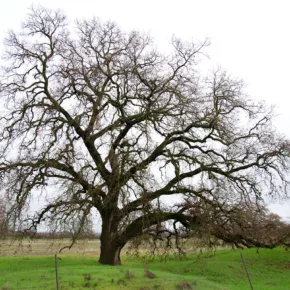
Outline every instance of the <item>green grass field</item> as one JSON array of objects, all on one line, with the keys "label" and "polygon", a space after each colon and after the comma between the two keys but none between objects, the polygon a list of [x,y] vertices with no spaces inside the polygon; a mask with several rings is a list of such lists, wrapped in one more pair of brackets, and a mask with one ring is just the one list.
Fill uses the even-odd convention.
[{"label": "green grass field", "polygon": [[[205,254],[193,255],[182,260],[172,256],[166,261],[155,260],[151,261],[142,260],[124,255],[122,258],[123,266],[106,266],[98,264],[96,255],[85,253],[69,252],[59,255],[58,263],[60,289],[165,289],[200,289],[226,289],[233,290],[250,289],[246,274],[241,261],[240,252],[236,250],[220,250],[214,254]],[[0,290],[33,289],[56,289],[55,278],[54,258],[53,254],[47,255],[28,255],[0,256]],[[260,249],[258,254],[256,249],[246,249],[242,251],[251,279],[254,289],[266,290],[271,289],[290,290],[290,252],[280,248],[272,250]],[[157,276],[151,280],[144,274],[145,266]]]}]

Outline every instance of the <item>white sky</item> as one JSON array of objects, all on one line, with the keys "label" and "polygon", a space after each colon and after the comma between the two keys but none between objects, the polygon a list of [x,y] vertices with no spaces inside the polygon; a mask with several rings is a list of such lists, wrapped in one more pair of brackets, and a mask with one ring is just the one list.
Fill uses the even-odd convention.
[{"label": "white sky", "polygon": [[[103,20],[113,20],[125,30],[138,29],[149,33],[154,37],[156,44],[163,45],[169,42],[173,34],[187,40],[202,40],[207,37],[211,40],[211,45],[207,50],[213,68],[219,65],[226,69],[234,76],[246,80],[248,96],[265,100],[270,105],[276,105],[277,116],[275,123],[276,128],[290,138],[290,116],[289,112],[290,98],[290,91],[288,87],[290,83],[290,18],[289,14],[290,8],[290,1],[276,0],[271,1],[261,0],[183,0],[176,1],[170,0],[149,0],[145,1],[123,0],[42,0],[35,1],[28,0],[2,0],[0,6],[0,41],[2,41],[8,28],[18,29],[21,21],[25,16],[28,7],[33,3],[52,8],[60,8],[64,10],[72,24],[75,18],[89,18],[95,15]],[[290,216],[290,200],[279,203],[271,203],[270,209],[284,217]]]}]

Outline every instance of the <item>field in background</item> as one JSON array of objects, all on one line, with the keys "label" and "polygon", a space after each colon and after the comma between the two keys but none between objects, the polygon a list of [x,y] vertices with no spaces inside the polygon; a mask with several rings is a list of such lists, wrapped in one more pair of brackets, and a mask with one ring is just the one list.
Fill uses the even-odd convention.
[{"label": "field in background", "polygon": [[[27,238],[23,239],[16,239],[10,238],[5,240],[0,240],[0,256],[23,255],[51,255],[59,252],[59,250],[66,246],[70,245],[70,238],[54,239],[31,239]],[[93,256],[97,255],[98,257],[100,250],[100,240],[96,238],[94,239],[82,239],[75,243],[71,249],[66,249],[62,250],[62,254],[66,253],[73,254],[80,254],[88,256],[93,255]],[[187,253],[194,253],[207,250],[202,242],[199,240],[190,239],[192,240],[186,242],[183,246]],[[152,250],[151,246],[147,244],[147,246],[141,246],[138,251],[143,254],[150,252]],[[130,245],[128,244],[122,249],[122,254],[135,252],[134,249],[130,249]],[[219,246],[214,249],[219,250],[231,249],[231,246]],[[168,251],[171,253],[175,253],[177,249],[173,249]],[[159,253],[163,254],[164,252],[161,247]]]},{"label": "field in background", "polygon": [[[98,258],[99,240],[93,240],[80,243],[71,250],[58,255],[58,265],[60,289],[134,289],[145,290],[158,289],[168,290],[172,289],[217,290],[241,290],[250,288],[240,257],[240,250],[222,250],[212,253],[194,254],[182,260],[175,256],[168,257],[167,261],[161,262],[158,258],[152,261],[147,259],[140,260],[135,257],[122,255],[123,266],[106,266],[98,264]],[[68,241],[57,242],[49,248],[50,242],[43,240],[36,240],[31,243],[31,252],[25,246],[14,256],[10,256],[17,247],[7,243],[1,247],[0,268],[0,289],[6,290],[29,289],[56,289],[55,285],[54,251]],[[272,250],[266,250],[246,249],[242,251],[252,282],[254,289],[268,290],[272,289],[283,290],[290,290],[290,252],[280,248]],[[149,272],[145,273],[148,266]]]},{"label": "field in background", "polygon": [[[60,249],[66,246],[70,245],[70,240],[66,238],[62,239],[54,239],[56,240],[48,239],[7,239],[3,241],[0,241],[0,256],[23,255],[52,255],[59,252]],[[61,252],[64,254],[66,253],[73,254],[92,255],[94,256],[99,254],[100,246],[100,241],[97,239],[92,239],[88,240],[84,239],[79,241],[70,249],[65,249]]]}]

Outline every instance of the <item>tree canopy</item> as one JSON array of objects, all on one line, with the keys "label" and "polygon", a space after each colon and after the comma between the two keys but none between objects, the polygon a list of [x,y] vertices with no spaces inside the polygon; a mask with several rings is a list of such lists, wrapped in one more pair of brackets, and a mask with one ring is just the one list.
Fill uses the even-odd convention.
[{"label": "tree canopy", "polygon": [[[76,21],[75,29],[71,31],[64,13],[39,7],[32,7],[24,22],[20,34],[10,30],[4,42],[6,48],[0,79],[0,96],[2,105],[0,124],[0,174],[2,187],[11,202],[9,210],[10,218],[35,228],[44,220],[53,222],[56,227],[73,223],[76,237],[92,217],[92,210],[96,209],[100,214],[102,222],[100,263],[120,264],[120,250],[127,242],[139,236],[165,238],[188,234],[207,224],[211,235],[238,245],[272,247],[284,242],[281,236],[277,239],[262,239],[245,231],[234,232],[233,226],[238,224],[243,228],[250,223],[241,223],[241,216],[246,216],[245,212],[263,213],[263,196],[287,194],[289,182],[289,141],[277,133],[271,123],[273,112],[262,103],[252,100],[244,93],[243,82],[229,76],[226,71],[219,69],[205,77],[199,73],[198,66],[208,42],[192,43],[173,38],[171,53],[166,55],[157,50],[150,36],[136,31],[124,32],[113,22],[102,22],[96,19]],[[39,196],[46,205],[28,217],[25,211],[32,196]]]}]

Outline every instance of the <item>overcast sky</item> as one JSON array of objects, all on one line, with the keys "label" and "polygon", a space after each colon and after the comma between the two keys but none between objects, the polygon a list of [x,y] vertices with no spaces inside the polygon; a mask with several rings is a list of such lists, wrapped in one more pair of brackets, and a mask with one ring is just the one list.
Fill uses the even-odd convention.
[{"label": "overcast sky", "polygon": [[[268,105],[275,105],[277,116],[274,124],[278,130],[290,138],[290,116],[289,112],[290,98],[290,91],[288,87],[290,83],[290,18],[289,14],[290,8],[290,1],[277,0],[273,1],[259,0],[199,0],[181,0],[177,1],[169,0],[149,0],[145,1],[121,0],[40,0],[36,1],[26,0],[7,0],[1,1],[0,12],[0,37],[2,41],[8,28],[18,29],[22,20],[27,12],[27,8],[32,4],[40,4],[46,7],[64,9],[72,25],[76,18],[88,18],[95,16],[103,20],[113,20],[125,30],[136,29],[148,32],[153,36],[156,43],[162,47],[169,42],[173,34],[186,40],[203,40],[209,37],[211,45],[207,50],[213,69],[219,65],[228,70],[232,76],[244,79],[247,86],[247,94],[253,98],[265,100]],[[271,202],[270,209],[285,217],[290,216],[290,200],[275,204]]]}]

